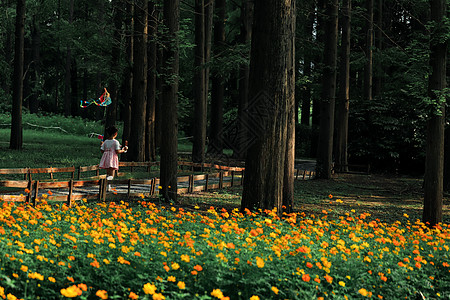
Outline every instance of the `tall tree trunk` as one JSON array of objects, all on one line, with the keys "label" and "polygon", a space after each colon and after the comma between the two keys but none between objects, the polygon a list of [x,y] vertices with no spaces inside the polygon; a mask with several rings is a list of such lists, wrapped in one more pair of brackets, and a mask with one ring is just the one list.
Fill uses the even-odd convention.
[{"label": "tall tree trunk", "polygon": [[[239,92],[238,115],[238,142],[235,150],[232,156],[239,159],[245,158],[248,144],[248,117],[247,108],[249,104],[249,84],[250,68],[247,63],[242,63],[239,68]],[[248,44],[252,38],[252,32],[254,1],[250,0],[244,0],[242,4],[241,13],[241,17],[240,40],[241,44]]]},{"label": "tall tree trunk", "polygon": [[[285,184],[292,184],[284,181],[292,174],[285,174],[286,164],[290,162],[286,154],[291,152],[288,148],[294,135],[289,134],[289,123],[295,118],[292,114],[295,106],[295,66],[294,62],[295,12],[295,1],[288,1],[260,0],[255,2],[252,45],[251,50],[249,98],[255,100],[249,108],[254,126],[252,128],[258,137],[255,143],[249,148],[247,153],[241,209],[276,209],[281,215]],[[262,112],[261,118],[256,119],[252,110]]]},{"label": "tall tree trunk", "polygon": [[[71,89],[71,95],[70,93],[71,99],[71,103],[74,104],[78,102],[80,98],[79,99],[78,90],[78,70],[77,63],[76,59],[73,59],[71,63],[71,83],[70,81]],[[78,115],[80,106],[76,105],[71,105],[71,115],[74,116]]]},{"label": "tall tree trunk", "polygon": [[372,100],[373,95],[372,93],[373,71],[373,15],[374,17],[373,10],[373,0],[366,0],[366,11],[367,9],[366,16],[366,26],[367,30],[366,35],[366,50],[365,48],[366,62],[364,72],[364,90],[363,94],[364,99],[369,101]]},{"label": "tall tree trunk", "polygon": [[[5,41],[3,45],[4,47],[4,57],[6,64],[8,72],[9,71],[11,66],[12,61],[12,57],[11,54],[13,53],[12,48],[12,30],[7,30],[5,34]],[[5,75],[9,78],[1,78],[0,83],[1,88],[4,90],[6,95],[10,94],[11,85],[9,83],[11,76],[9,73],[8,75]],[[2,2],[1,9],[5,12],[10,6],[11,1],[10,0],[6,0]]]},{"label": "tall tree trunk", "polygon": [[25,0],[17,0],[16,12],[15,35],[14,67],[13,80],[13,90],[12,113],[10,143],[10,148],[13,149],[18,150],[22,149],[23,141],[22,114],[23,92],[23,79],[24,57],[24,35],[25,13]]},{"label": "tall tree trunk", "polygon": [[[347,157],[348,158],[347,148],[348,140],[348,128],[349,108],[350,58],[350,46],[351,0],[343,0],[342,7],[342,25],[341,48],[341,54],[339,78],[339,88],[338,101],[336,109],[336,136],[335,159],[337,165],[348,165]],[[343,171],[349,168],[344,167]]]},{"label": "tall tree trunk", "polygon": [[149,32],[148,51],[148,70],[147,103],[146,139],[146,160],[151,161],[156,161],[155,125],[156,94],[156,88],[157,48],[156,39],[158,19],[157,9],[153,1],[149,1],[148,5],[149,21],[149,27],[148,34]]},{"label": "tall tree trunk", "polygon": [[[300,98],[302,102],[301,107],[301,114],[300,123],[304,125],[310,125],[311,107],[311,83],[306,83],[299,93]],[[303,76],[310,79],[312,71],[312,65],[311,67],[312,59],[311,55],[308,51],[304,51]],[[315,18],[314,12],[311,12],[306,20],[305,31],[308,41],[312,43],[314,22]]]},{"label": "tall tree trunk", "polygon": [[[112,103],[106,108],[106,114],[105,129],[111,126],[116,124],[119,95],[119,85],[120,71],[121,71],[119,63],[116,63],[111,66],[111,74],[113,74],[109,80],[108,87]],[[114,26],[113,33],[113,42],[111,52],[111,58],[112,62],[119,62],[120,60],[121,43],[122,17],[122,6],[119,0],[112,1],[113,19]]]},{"label": "tall tree trunk", "polygon": [[[123,80],[121,88],[121,95],[124,100],[123,115],[124,126],[123,130],[122,139],[123,143],[130,139],[131,131],[131,108],[132,98],[133,76],[132,68],[133,62],[133,46],[134,42],[133,33],[133,20],[134,6],[132,1],[127,1],[125,5],[126,5],[125,24],[125,42],[126,62],[126,66],[123,71]],[[128,153],[122,154],[122,159],[128,160]]]},{"label": "tall tree trunk", "polygon": [[[156,97],[155,118],[155,143],[157,148],[160,149],[161,145],[162,133],[162,118],[163,120],[162,111],[162,97],[163,79],[161,75],[159,75],[163,73],[164,62],[163,64],[163,49],[158,46],[157,51],[157,73],[158,75],[156,79],[156,89],[157,93]],[[159,12],[159,16],[160,14],[162,12]]]},{"label": "tall tree trunk", "polygon": [[134,40],[133,67],[133,84],[132,93],[133,97],[131,113],[132,118],[131,121],[130,144],[129,158],[134,161],[145,161],[145,140],[146,118],[146,114],[147,78],[147,47],[148,13],[148,0],[136,0],[134,10],[134,28],[135,36]]},{"label": "tall tree trunk", "polygon": [[[324,33],[326,25],[325,22],[326,9],[325,0],[317,0],[316,19],[317,19],[316,38],[316,43],[321,50],[316,53],[313,63],[314,69],[313,68],[314,73],[319,74],[323,74],[323,55],[324,41],[325,43]],[[318,155],[317,151],[319,140],[318,142],[319,137],[317,133],[320,126],[321,102],[320,95],[313,95],[312,102],[312,112],[311,119],[312,127],[311,146],[310,157],[317,157]]]},{"label": "tall tree trunk", "polygon": [[207,116],[207,107],[209,95],[209,83],[210,71],[209,64],[211,57],[212,32],[213,28],[214,4],[214,0],[204,0],[205,2],[204,14],[205,14],[204,20],[205,30],[205,52],[204,59],[205,67],[204,65],[205,79],[205,99],[206,103],[205,108],[205,116]]},{"label": "tall tree trunk", "polygon": [[[221,136],[223,128],[223,116],[224,94],[224,79],[217,70],[212,75],[211,107],[210,130],[210,135],[209,133],[210,141],[208,147],[208,153],[215,154],[223,154],[223,141]],[[216,18],[214,24],[214,53],[215,57],[221,57],[225,46],[225,29],[226,7],[226,0],[216,0]]]},{"label": "tall tree trunk", "polygon": [[[282,206],[285,212],[290,213],[293,211],[294,203],[294,184],[295,162],[295,126],[298,121],[298,108],[295,103],[295,76],[296,70],[287,70],[294,77],[288,79],[288,84],[291,85],[291,90],[289,91],[291,99],[288,99],[286,116],[287,118],[285,163],[284,166],[283,191]],[[291,57],[287,57],[292,60],[292,66],[295,66],[295,36],[296,28],[295,30],[296,20],[295,10],[296,2],[292,0],[292,11],[294,12],[292,18],[292,29],[294,33],[292,36],[292,53]]]},{"label": "tall tree trunk", "polygon": [[205,31],[204,0],[195,0],[195,33],[194,66],[193,90],[194,98],[194,123],[192,158],[193,162],[199,163],[204,161],[205,157],[206,127],[206,119],[205,78],[204,61],[205,63]]},{"label": "tall tree trunk", "polygon": [[380,57],[382,53],[383,43],[383,0],[377,0],[377,17],[375,35],[375,43],[378,55],[378,60],[375,61],[377,70],[374,75],[373,90],[373,97],[375,98],[381,94],[382,88],[382,74],[383,66]]},{"label": "tall tree trunk", "polygon": [[36,19],[36,14],[32,18],[31,38],[32,42],[32,70],[30,75],[32,82],[33,87],[33,91],[29,98],[29,105],[30,113],[37,113],[39,108],[39,102],[40,92],[42,88],[40,81],[41,73],[41,64],[40,55],[41,41],[40,30],[38,22]]},{"label": "tall tree trunk", "polygon": [[440,103],[438,107],[440,114],[433,113],[427,123],[427,135],[426,158],[424,182],[424,197],[423,222],[433,226],[442,221],[443,189],[443,172],[444,150],[444,133],[445,111],[445,101],[441,99],[441,93],[446,89],[446,74],[447,40],[440,38],[443,33],[439,28],[443,28],[444,19],[446,15],[446,0],[430,0],[431,10],[431,21],[435,23],[436,28],[432,32],[430,40],[430,59],[429,63],[432,70],[428,82],[428,96]]},{"label": "tall tree trunk", "polygon": [[326,22],[324,39],[325,39],[323,63],[324,61],[323,75],[322,96],[321,107],[318,150],[317,161],[317,178],[331,179],[332,162],[334,119],[336,84],[336,62],[337,54],[338,16],[338,0],[327,0],[326,7]]},{"label": "tall tree trunk", "polygon": [[164,7],[163,11],[164,19],[164,24],[167,29],[167,33],[163,40],[164,44],[163,62],[165,63],[164,69],[164,78],[162,96],[162,113],[164,116],[162,124],[162,130],[164,137],[161,141],[160,183],[162,188],[161,193],[166,201],[172,200],[177,201],[177,152],[178,142],[177,138],[178,132],[178,121],[177,117],[179,58],[179,51],[177,35],[179,28],[179,0],[174,0],[170,1],[164,1]]},{"label": "tall tree trunk", "polygon": [[[66,54],[65,70],[64,91],[64,112],[65,116],[70,116],[72,111],[71,81],[71,76],[72,56],[72,52],[71,45],[67,45]],[[68,22],[70,27],[73,23],[74,3],[74,0],[69,0],[69,17]]]}]

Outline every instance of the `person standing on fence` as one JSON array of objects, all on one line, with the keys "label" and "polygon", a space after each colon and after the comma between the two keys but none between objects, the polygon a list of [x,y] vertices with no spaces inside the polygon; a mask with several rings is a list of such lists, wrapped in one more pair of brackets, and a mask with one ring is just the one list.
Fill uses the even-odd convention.
[{"label": "person standing on fence", "polygon": [[103,154],[99,166],[102,169],[106,169],[107,173],[107,180],[112,180],[114,177],[114,173],[119,167],[119,163],[118,154],[127,152],[128,146],[121,147],[119,142],[115,139],[118,134],[118,130],[115,126],[111,126],[106,129],[107,139],[102,143],[101,147],[101,151]]}]

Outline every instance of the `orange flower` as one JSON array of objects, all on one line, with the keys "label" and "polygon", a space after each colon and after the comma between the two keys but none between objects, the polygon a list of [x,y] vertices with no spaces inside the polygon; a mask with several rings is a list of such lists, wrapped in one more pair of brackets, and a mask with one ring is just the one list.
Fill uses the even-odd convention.
[{"label": "orange flower", "polygon": [[73,298],[81,295],[82,293],[81,289],[75,285],[73,285],[65,289],[61,289],[60,292],[63,296],[70,298]]},{"label": "orange flower", "polygon": [[87,285],[82,283],[81,283],[77,285],[79,286],[78,287],[83,291],[87,291]]},{"label": "orange flower", "polygon": [[334,197],[332,196],[334,195],[330,194],[328,195],[329,199],[332,199]]},{"label": "orange flower", "polygon": [[333,280],[333,278],[327,274],[327,275],[324,276],[324,278],[325,278],[327,282],[331,284]]},{"label": "orange flower", "polygon": [[108,299],[107,291],[103,290],[99,290],[96,292],[96,296],[97,296],[102,299],[104,299],[102,300]]},{"label": "orange flower", "polygon": [[308,274],[303,274],[302,276],[302,280],[306,282],[309,282],[310,280],[310,275]]},{"label": "orange flower", "polygon": [[139,298],[139,296],[133,292],[130,292],[129,296],[127,296],[131,299],[135,300]]},{"label": "orange flower", "polygon": [[313,266],[313,264],[309,262],[308,261],[306,265],[308,268],[312,268]]},{"label": "orange flower", "polygon": [[263,268],[265,264],[263,259],[259,257],[256,257],[256,263],[258,267],[259,268]]},{"label": "orange flower", "polygon": [[199,272],[203,270],[202,266],[198,265],[197,265],[193,267],[195,268],[194,269]]}]

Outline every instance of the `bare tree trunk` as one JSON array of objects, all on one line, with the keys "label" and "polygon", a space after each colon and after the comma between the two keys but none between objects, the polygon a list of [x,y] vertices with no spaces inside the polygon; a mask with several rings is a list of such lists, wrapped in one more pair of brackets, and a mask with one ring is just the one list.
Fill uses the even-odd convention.
[{"label": "bare tree trunk", "polygon": [[[377,5],[377,17],[375,35],[375,43],[378,54],[381,55],[383,46],[383,0],[378,0]],[[379,57],[376,63],[378,72],[375,72],[374,76],[373,89],[373,97],[375,98],[381,94],[382,88],[382,74],[383,66]]]},{"label": "bare tree trunk", "polygon": [[[67,45],[66,54],[65,70],[64,91],[64,112],[65,116],[70,116],[72,111],[71,81],[71,76],[72,56],[72,52],[71,45]],[[69,0],[69,17],[68,22],[70,27],[73,23],[74,0]]]},{"label": "bare tree trunk", "polygon": [[[253,116],[252,110],[263,112],[263,117],[259,119],[253,119],[254,124],[252,128],[259,137],[247,152],[243,194],[241,206],[241,210],[247,208],[251,210],[259,208],[266,209],[276,208],[281,215],[282,210],[283,198],[285,191],[286,180],[292,175],[286,173],[287,164],[291,162],[287,158],[287,153],[291,153],[288,147],[292,141],[293,136],[289,131],[289,124],[294,118],[293,113],[295,102],[294,38],[295,34],[295,1],[288,1],[260,0],[255,2],[252,45],[251,50],[249,99],[254,99],[249,115]],[[290,203],[290,198],[285,200]]]},{"label": "bare tree trunk", "polygon": [[39,99],[41,92],[42,87],[40,83],[41,71],[41,64],[40,53],[41,43],[40,28],[38,23],[36,20],[36,14],[32,18],[31,36],[32,44],[32,71],[30,75],[32,82],[33,87],[33,91],[29,98],[29,105],[30,113],[37,113],[39,108]]},{"label": "bare tree trunk", "polygon": [[[218,71],[212,73],[211,109],[210,128],[210,133],[209,135],[210,139],[208,147],[208,153],[215,154],[223,154],[223,143],[221,135],[223,128],[223,116],[224,94],[224,79]],[[217,17],[214,23],[214,54],[216,57],[220,57],[225,45],[225,29],[226,7],[226,0],[216,0],[216,6],[215,8]]]},{"label": "bare tree trunk", "polygon": [[336,59],[337,55],[338,15],[338,0],[327,0],[326,9],[326,14],[327,18],[326,22],[324,40],[325,38],[324,53],[324,60],[322,94],[320,121],[319,138],[317,161],[317,178],[330,179],[331,177],[332,163],[333,141],[336,83]]},{"label": "bare tree trunk", "polygon": [[[339,90],[336,118],[336,146],[335,157],[337,165],[347,165],[348,163],[347,159],[348,129],[349,107],[350,57],[350,46],[351,0],[343,0],[342,7],[342,25],[341,48],[341,52],[339,84]],[[344,167],[343,171],[347,170],[349,167]]]},{"label": "bare tree trunk", "polygon": [[373,0],[366,0],[366,10],[367,8],[366,17],[367,22],[366,25],[367,30],[366,35],[366,62],[364,72],[364,99],[370,101],[373,97],[372,91],[373,73],[373,13]]},{"label": "bare tree trunk", "polygon": [[204,0],[205,2],[204,14],[205,14],[204,20],[205,30],[205,51],[204,60],[205,64],[204,68],[205,76],[205,99],[206,103],[205,108],[205,116],[207,116],[207,107],[209,95],[209,81],[210,71],[209,64],[211,57],[211,52],[212,30],[213,26],[214,6],[214,0]]},{"label": "bare tree trunk", "polygon": [[[11,54],[13,53],[12,48],[12,32],[8,30],[5,34],[5,41],[3,45],[4,47],[4,57],[8,71],[11,66],[12,61],[12,57]],[[11,86],[9,82],[11,75],[9,74],[5,76],[9,77],[7,78],[1,78],[0,83],[1,87],[5,92],[5,94],[9,95],[10,93]],[[6,11],[8,7],[9,8],[11,2],[10,0],[6,0],[1,3],[1,7],[3,11]]]},{"label": "bare tree trunk", "polygon": [[152,0],[148,2],[149,21],[149,32],[148,53],[148,71],[147,104],[146,138],[146,160],[152,161],[156,161],[155,127],[156,92],[156,88],[157,48],[156,40],[158,17],[155,5]]},{"label": "bare tree trunk", "polygon": [[25,0],[17,0],[15,31],[15,41],[14,62],[13,85],[13,92],[12,113],[10,143],[10,148],[13,149],[18,150],[22,149],[23,141],[22,114],[23,92],[23,79],[24,57],[24,35],[25,13]]},{"label": "bare tree trunk", "polygon": [[[127,1],[126,4],[125,26],[125,48],[127,65],[124,69],[123,80],[121,90],[121,95],[124,100],[123,115],[124,125],[122,137],[123,142],[130,139],[131,131],[131,107],[132,97],[133,75],[132,69],[133,61],[133,46],[134,42],[133,33],[133,17],[134,6],[132,1]],[[128,160],[128,153],[122,154],[122,159]]]},{"label": "bare tree trunk", "polygon": [[[301,98],[301,114],[300,123],[304,125],[310,125],[311,109],[311,85],[307,82],[299,94]],[[314,24],[315,16],[314,12],[311,12],[306,20],[305,30],[307,35],[307,39],[312,43],[313,35],[313,28]],[[312,70],[312,59],[311,54],[305,51],[304,58],[303,71],[303,75],[308,78],[311,76]]]},{"label": "bare tree trunk", "polygon": [[147,78],[147,39],[148,17],[148,0],[136,0],[134,10],[134,28],[135,36],[134,40],[133,67],[133,84],[131,117],[131,124],[130,139],[129,143],[130,147],[128,158],[134,161],[145,161],[145,142],[146,114]]},{"label": "bare tree trunk", "polygon": [[[120,64],[116,63],[111,66],[111,71],[112,75],[109,81],[109,85],[108,90],[110,93],[112,103],[106,108],[106,115],[105,128],[116,124],[117,116],[117,111],[119,99],[119,84]],[[121,4],[119,0],[112,0],[113,18],[114,26],[113,39],[113,43],[111,51],[111,60],[114,62],[119,62],[120,60],[121,43],[122,13],[122,9]]]},{"label": "bare tree trunk", "polygon": [[193,162],[199,163],[204,161],[205,157],[206,127],[206,118],[205,111],[206,113],[205,84],[205,72],[204,68],[205,58],[205,35],[204,0],[195,0],[195,33],[194,66],[193,90],[194,98],[194,123],[192,158]]},{"label": "bare tree trunk", "polygon": [[[233,154],[233,157],[241,159],[246,158],[246,149],[248,137],[248,118],[247,109],[249,101],[249,84],[250,68],[248,64],[244,63],[239,66],[239,93],[238,116],[238,141],[237,146]],[[240,41],[242,44],[246,44],[250,42],[252,38],[252,29],[253,19],[254,1],[250,0],[244,0],[242,5],[241,14],[241,24]]]},{"label": "bare tree trunk", "polygon": [[161,162],[160,167],[161,193],[166,201],[172,200],[177,201],[177,152],[178,142],[177,138],[178,132],[178,122],[177,115],[178,95],[179,53],[177,34],[179,27],[179,0],[174,0],[170,1],[164,1],[164,7],[163,11],[164,19],[164,24],[167,29],[167,33],[163,40],[164,44],[163,62],[165,62],[163,78],[164,78],[162,96],[162,112],[164,116],[162,124],[162,131],[165,137],[161,139]]},{"label": "bare tree trunk", "polygon": [[[432,31],[430,41],[430,66],[432,70],[428,83],[428,94],[430,98],[439,102],[439,114],[433,113],[427,123],[427,135],[426,158],[424,184],[424,197],[423,222],[431,226],[433,226],[442,221],[443,191],[443,172],[444,150],[444,133],[445,111],[445,100],[441,100],[442,94],[446,87],[446,74],[447,40],[438,37],[443,33],[437,30]],[[444,18],[446,14],[446,0],[430,0],[431,8],[431,21],[435,23],[436,28],[443,26]]]},{"label": "bare tree trunk", "polygon": [[156,79],[156,87],[157,93],[156,97],[155,118],[155,139],[156,147],[160,149],[161,145],[162,133],[162,118],[163,120],[162,111],[162,95],[163,79],[161,75],[159,75],[163,73],[163,69],[164,64],[162,60],[163,60],[163,49],[160,47],[158,47],[157,52],[157,65],[158,75]]}]

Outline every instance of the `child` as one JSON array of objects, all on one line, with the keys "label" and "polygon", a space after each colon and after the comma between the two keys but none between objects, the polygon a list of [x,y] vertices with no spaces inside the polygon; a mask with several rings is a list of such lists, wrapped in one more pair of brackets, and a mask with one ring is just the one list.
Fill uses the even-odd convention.
[{"label": "child", "polygon": [[102,143],[101,150],[103,154],[99,166],[99,168],[107,170],[107,180],[112,180],[114,176],[114,171],[118,170],[119,164],[118,158],[118,154],[122,153],[127,152],[128,148],[129,147],[125,146],[121,149],[119,142],[115,139],[118,133],[118,129],[114,126],[111,126],[106,129],[106,133],[108,138]]}]

